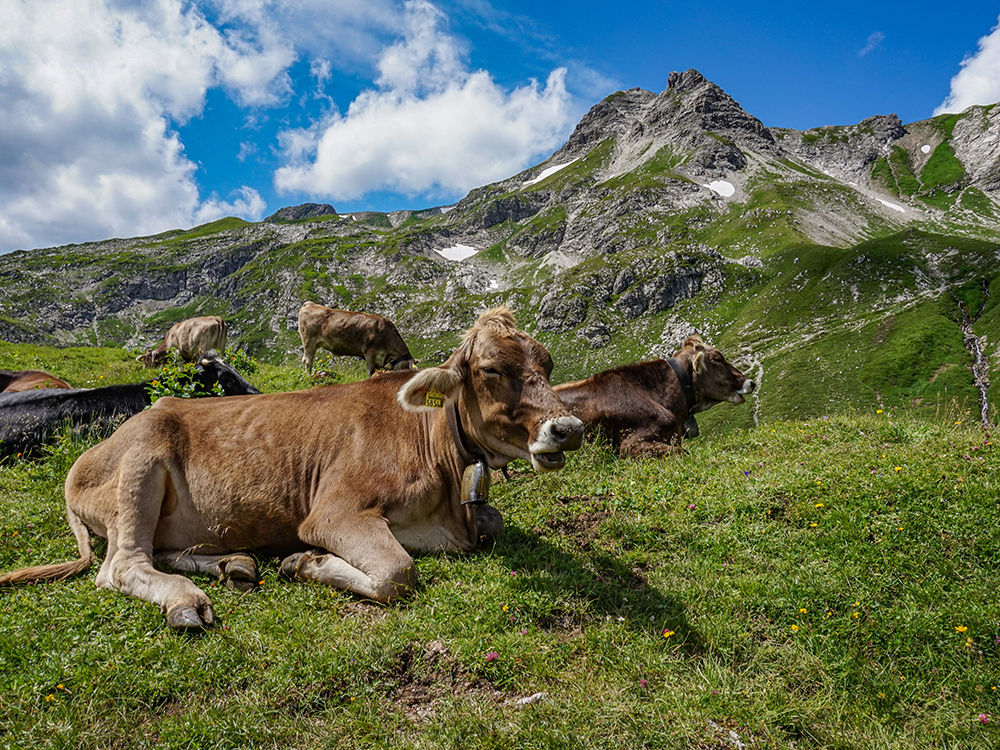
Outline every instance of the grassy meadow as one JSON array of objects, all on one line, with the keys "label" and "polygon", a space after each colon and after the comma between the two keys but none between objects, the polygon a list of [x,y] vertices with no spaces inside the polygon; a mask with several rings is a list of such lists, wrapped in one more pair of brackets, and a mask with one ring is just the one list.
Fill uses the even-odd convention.
[{"label": "grassy meadow", "polygon": [[[618,460],[602,445],[589,443],[558,473],[535,476],[524,462],[513,463],[510,482],[496,474],[490,500],[506,517],[506,537],[470,555],[418,555],[419,588],[410,600],[386,608],[322,586],[291,583],[278,575],[277,560],[262,559],[260,590],[242,594],[197,577],[214,602],[218,627],[199,636],[171,633],[156,606],[94,587],[97,566],[74,580],[0,590],[0,748],[681,748],[989,748],[1000,745],[1000,608],[996,596],[1000,567],[1000,477],[997,447],[969,413],[941,414],[934,420],[875,405],[808,421],[774,421],[742,429],[704,430],[684,453],[666,459]],[[90,442],[66,436],[41,460],[0,463],[0,570],[70,559],[77,553],[64,514],[62,483],[71,464]],[[122,350],[53,349],[0,345],[0,367],[49,367],[77,386],[150,376]],[[305,387],[311,382],[293,367],[263,365],[249,378],[265,392]],[[362,377],[361,366],[337,377]],[[721,404],[715,411],[753,408]]]}]

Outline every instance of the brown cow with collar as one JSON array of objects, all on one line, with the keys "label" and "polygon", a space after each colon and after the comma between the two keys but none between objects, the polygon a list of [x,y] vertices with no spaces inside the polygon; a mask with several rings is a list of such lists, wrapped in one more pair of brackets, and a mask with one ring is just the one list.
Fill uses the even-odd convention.
[{"label": "brown cow with collar", "polygon": [[325,348],[335,355],[360,357],[365,359],[369,377],[378,369],[405,370],[415,368],[417,360],[413,358],[394,324],[383,316],[376,314],[341,310],[325,307],[307,300],[302,306],[298,314],[298,327],[304,351],[302,361],[307,373],[311,373],[316,348]]},{"label": "brown cow with collar", "polygon": [[558,470],[565,463],[564,451],[579,448],[585,428],[558,399],[549,382],[552,360],[542,345],[516,328],[510,312],[503,308],[483,313],[458,348],[439,368],[387,374],[357,382],[288,393],[193,400],[166,397],[124,423],[110,438],[82,454],[65,480],[68,516],[81,555],[77,561],[27,568],[0,577],[0,585],[61,578],[83,571],[92,563],[91,531],[108,539],[106,556],[95,581],[99,587],[113,589],[159,605],[173,628],[200,628],[214,623],[211,601],[187,576],[157,571],[153,560],[180,570],[206,572],[252,586],[258,573],[248,549],[285,556],[280,571],[294,579],[324,583],[384,603],[408,593],[416,584],[415,565],[407,550],[472,550],[482,536],[497,536],[503,529],[499,513],[463,487],[463,476],[486,466],[498,468],[517,458],[529,460],[536,471]]},{"label": "brown cow with collar", "polygon": [[698,434],[693,415],[724,401],[741,404],[756,385],[730,364],[718,349],[707,345],[697,336],[690,336],[672,358],[625,365],[602,372],[584,380],[559,385],[554,388],[562,402],[589,427],[603,432],[620,455],[661,455],[677,449],[683,433],[690,438]]},{"label": "brown cow with collar", "polygon": [[31,390],[52,388],[61,389],[68,389],[73,388],[70,384],[46,372],[37,370],[30,370],[14,371],[0,370],[0,392],[13,393]]},{"label": "brown cow with collar", "polygon": [[214,349],[224,354],[227,343],[227,325],[222,317],[216,316],[204,316],[187,319],[174,324],[168,331],[164,338],[156,348],[148,350],[136,360],[150,367],[158,366],[166,360],[171,349],[176,348],[183,361],[191,362],[206,352]]}]

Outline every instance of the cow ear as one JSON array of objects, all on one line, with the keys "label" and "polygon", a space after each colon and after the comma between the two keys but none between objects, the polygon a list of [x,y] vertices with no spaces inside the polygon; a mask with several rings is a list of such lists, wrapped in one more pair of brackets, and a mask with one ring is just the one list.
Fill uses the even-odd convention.
[{"label": "cow ear", "polygon": [[695,353],[692,362],[692,366],[694,373],[699,374],[705,369],[707,364],[706,359],[706,353],[703,348],[699,348]]},{"label": "cow ear", "polygon": [[424,411],[442,407],[457,396],[464,379],[464,370],[447,363],[442,366],[418,371],[398,392],[397,399],[401,406],[408,411]]}]

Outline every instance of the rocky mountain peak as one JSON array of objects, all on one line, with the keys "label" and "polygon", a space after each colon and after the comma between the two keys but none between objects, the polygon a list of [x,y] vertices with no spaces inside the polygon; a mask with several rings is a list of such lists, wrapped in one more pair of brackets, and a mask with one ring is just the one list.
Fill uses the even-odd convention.
[{"label": "rocky mountain peak", "polygon": [[674,71],[670,73],[668,77],[667,90],[682,91],[692,90],[703,84],[709,83],[705,77],[695,69],[691,68],[683,72]]},{"label": "rocky mountain peak", "polygon": [[332,205],[328,204],[306,203],[301,205],[286,207],[280,209],[270,216],[266,217],[263,221],[273,223],[311,218],[316,218],[328,215],[336,215],[336,212]]}]

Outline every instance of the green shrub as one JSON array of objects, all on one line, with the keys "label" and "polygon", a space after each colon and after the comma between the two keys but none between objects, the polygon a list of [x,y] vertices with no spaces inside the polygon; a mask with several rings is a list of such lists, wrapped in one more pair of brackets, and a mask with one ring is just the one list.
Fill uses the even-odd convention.
[{"label": "green shrub", "polygon": [[163,396],[173,396],[183,398],[192,398],[211,395],[220,396],[224,395],[221,385],[217,382],[207,390],[196,380],[197,368],[193,363],[165,365],[159,377],[152,381],[146,388],[153,404]]}]

